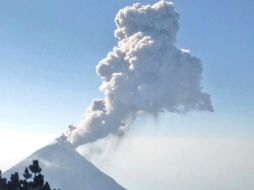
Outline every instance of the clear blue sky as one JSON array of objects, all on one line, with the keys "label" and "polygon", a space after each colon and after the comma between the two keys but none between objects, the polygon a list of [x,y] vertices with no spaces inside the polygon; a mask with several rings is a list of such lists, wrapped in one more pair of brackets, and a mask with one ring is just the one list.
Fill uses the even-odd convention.
[{"label": "clear blue sky", "polygon": [[[4,157],[0,167],[4,169],[20,159],[17,155],[24,156],[37,147],[33,144],[32,148],[27,147],[29,134],[36,134],[31,138],[41,142],[38,146],[42,146],[46,141],[44,137],[50,138],[65,131],[68,124],[79,122],[80,116],[92,99],[102,97],[98,89],[101,82],[100,78],[96,76],[95,69],[96,64],[108,53],[117,42],[113,35],[115,27],[113,20],[119,9],[137,1],[127,0],[115,1],[74,0],[45,0],[41,1],[15,0],[0,0],[0,7],[0,143],[5,150],[5,155],[9,154],[8,145],[3,146],[14,130],[22,135],[14,140],[26,139],[25,145],[29,151],[21,150],[13,152],[11,157]],[[253,23],[254,13],[254,0],[212,0],[208,1],[200,0],[174,0],[175,5],[180,15],[180,30],[178,34],[177,46],[181,48],[190,49],[193,55],[201,58],[204,69],[202,85],[205,91],[212,95],[213,104],[215,109],[215,113],[190,113],[185,115],[165,114],[155,121],[147,117],[138,120],[135,124],[132,133],[153,136],[153,134],[165,137],[213,137],[240,139],[254,139],[254,74],[254,27]],[[186,142],[183,146],[178,140],[179,149],[190,146],[194,152],[186,153],[187,157],[191,155],[194,161],[202,158],[193,156],[195,149],[203,151],[198,140],[193,147]],[[117,167],[112,167],[108,172],[118,179],[128,185],[133,183],[120,174]],[[234,143],[227,142],[232,151],[230,155],[240,155],[243,150],[249,157],[249,149],[234,150]],[[232,162],[232,166],[237,163],[248,163],[240,159]],[[209,158],[219,153],[218,149],[209,148],[214,151]],[[140,0],[141,3],[155,3],[156,1],[146,0]],[[225,157],[224,161],[220,162],[222,167],[229,160]],[[128,155],[131,164],[134,153]],[[181,151],[174,155],[184,156]],[[18,147],[14,141],[11,147]],[[39,134],[46,134],[42,139]],[[207,160],[203,163],[211,164]],[[246,143],[249,147],[254,145]],[[168,158],[173,158],[169,153]],[[126,169],[131,165],[126,164]],[[154,128],[154,124],[160,126]],[[248,164],[245,168],[250,168]],[[169,150],[178,150],[173,148]]]},{"label": "clear blue sky", "polygon": [[[79,0],[75,1],[60,0],[50,1],[12,1],[2,0],[0,4],[0,89],[1,93],[0,104],[0,121],[2,125],[11,123],[16,128],[20,128],[47,131],[58,133],[62,132],[69,123],[78,123],[80,115],[93,98],[102,96],[98,90],[101,80],[96,76],[95,66],[112,48],[116,43],[113,33],[115,26],[113,21],[115,14],[121,8],[136,1],[95,1],[91,0],[83,1]],[[211,94],[215,109],[213,116],[203,115],[204,120],[212,118],[221,129],[226,127],[231,133],[230,124],[235,132],[248,135],[253,131],[254,100],[254,77],[253,73],[254,67],[254,37],[253,14],[254,2],[250,0],[240,1],[217,0],[211,1],[196,0],[192,1],[175,0],[176,7],[181,15],[177,46],[191,50],[193,54],[201,58],[204,66],[203,83],[205,90]],[[156,1],[139,1],[143,3],[153,3]],[[210,131],[209,127],[203,126],[206,130]]]}]

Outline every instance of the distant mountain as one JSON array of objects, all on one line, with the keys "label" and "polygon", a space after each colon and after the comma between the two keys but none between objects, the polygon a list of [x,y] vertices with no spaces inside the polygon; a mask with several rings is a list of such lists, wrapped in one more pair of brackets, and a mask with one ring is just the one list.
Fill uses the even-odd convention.
[{"label": "distant mountain", "polygon": [[45,177],[45,180],[48,181],[52,188],[59,188],[62,190],[124,190],[125,188],[116,183],[113,179],[102,172],[98,169],[92,164],[78,153],[75,149],[64,137],[60,137],[52,143],[40,149],[24,160],[19,163],[15,166],[5,172],[2,176],[9,177],[13,173],[17,171],[21,177],[23,173],[26,166],[31,165],[33,160],[39,160],[39,163],[42,169],[42,173]]}]

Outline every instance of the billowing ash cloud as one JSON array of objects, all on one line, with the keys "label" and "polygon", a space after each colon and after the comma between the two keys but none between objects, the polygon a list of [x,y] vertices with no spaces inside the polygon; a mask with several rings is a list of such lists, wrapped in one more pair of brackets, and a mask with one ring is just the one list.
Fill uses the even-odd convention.
[{"label": "billowing ash cloud", "polygon": [[115,35],[119,41],[117,46],[103,59],[99,63],[96,67],[96,71],[103,81],[100,89],[105,95],[104,99],[94,100],[91,105],[85,112],[78,127],[70,132],[69,139],[76,146],[97,140],[105,137],[110,134],[122,135],[136,117],[142,114],[146,114],[157,115],[163,112],[186,112],[194,110],[206,111],[213,111],[209,95],[203,92],[200,85],[201,80],[202,68],[200,59],[191,55],[189,50],[179,49],[174,45],[176,34],[179,28],[179,16],[174,7],[173,3],[162,0],[153,5],[142,5],[138,3],[120,10],[115,19],[116,26]]}]

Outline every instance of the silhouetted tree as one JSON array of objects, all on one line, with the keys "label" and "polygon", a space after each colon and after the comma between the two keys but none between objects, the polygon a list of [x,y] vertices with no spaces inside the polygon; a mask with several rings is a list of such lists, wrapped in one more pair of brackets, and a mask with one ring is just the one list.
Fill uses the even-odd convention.
[{"label": "silhouetted tree", "polygon": [[19,176],[19,175],[16,171],[15,173],[11,175],[10,180],[8,183],[8,187],[11,189],[18,190],[19,188],[20,183]]},{"label": "silhouetted tree", "polygon": [[3,190],[7,190],[7,179],[6,178],[2,178],[2,174],[1,176],[2,173],[0,169],[0,189]]},{"label": "silhouetted tree", "polygon": [[46,182],[43,188],[43,190],[51,190],[50,186],[49,186],[48,182]]},{"label": "silhouetted tree", "polygon": [[30,174],[28,169],[27,166],[24,172],[23,176],[27,181],[30,177],[31,178],[32,175]]},{"label": "silhouetted tree", "polygon": [[2,178],[0,169],[0,190],[51,190],[49,183],[44,181],[44,176],[40,173],[41,171],[41,167],[40,169],[39,164],[38,160],[33,160],[33,164],[28,166],[30,167],[29,168],[32,173],[34,173],[34,177],[32,181],[28,181],[31,177],[32,176],[29,172],[27,166],[23,174],[24,180],[19,179],[19,174],[16,172],[10,176],[10,180],[5,179],[7,178]]},{"label": "silhouetted tree", "polygon": [[37,189],[41,189],[44,185],[44,176],[40,174],[36,175],[38,176],[35,176],[33,183],[34,185],[35,190],[37,187]]},{"label": "silhouetted tree", "polygon": [[41,167],[40,169],[38,160],[33,160],[33,164],[28,166],[30,167],[29,168],[32,173],[34,173],[34,178],[36,175],[36,174],[41,172]]}]

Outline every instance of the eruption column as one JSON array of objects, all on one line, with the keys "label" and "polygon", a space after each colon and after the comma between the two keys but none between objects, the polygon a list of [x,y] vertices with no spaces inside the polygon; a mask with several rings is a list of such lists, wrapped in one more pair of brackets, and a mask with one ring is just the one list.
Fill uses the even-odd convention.
[{"label": "eruption column", "polygon": [[119,11],[115,18],[116,27],[115,36],[119,41],[112,51],[103,59],[99,63],[96,67],[97,74],[101,77],[103,81],[100,89],[104,95],[104,99],[98,100],[94,100],[86,110],[77,128],[71,130],[68,137],[71,143],[76,146],[95,141],[108,135],[113,134],[121,136],[138,115],[145,114],[157,115],[163,112],[186,112],[194,110],[205,111],[214,111],[208,94],[203,92],[200,85],[201,81],[202,67],[200,59],[191,55],[190,50],[179,49],[175,46],[176,34],[179,28],[179,16],[174,7],[173,3],[162,0],[153,5],[142,5],[138,3],[124,8]]}]

